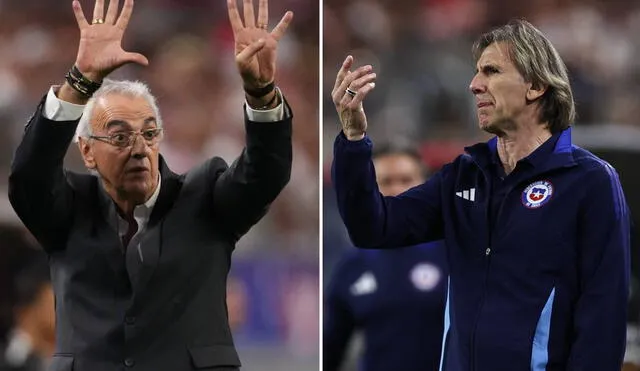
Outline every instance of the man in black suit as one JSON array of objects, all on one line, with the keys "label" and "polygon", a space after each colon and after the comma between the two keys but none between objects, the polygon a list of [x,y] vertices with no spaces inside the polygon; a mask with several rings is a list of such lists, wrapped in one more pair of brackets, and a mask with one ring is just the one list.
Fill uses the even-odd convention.
[{"label": "man in black suit", "polygon": [[[56,302],[56,347],[49,371],[102,371],[123,370],[176,371],[200,369],[238,370],[240,362],[232,340],[225,301],[226,280],[232,252],[238,239],[265,214],[269,205],[288,182],[291,169],[291,110],[274,84],[277,45],[294,15],[288,11],[272,32],[268,32],[267,0],[260,0],[256,22],[251,0],[244,0],[244,25],[234,0],[228,0],[229,17],[234,34],[236,61],[246,92],[245,112],[246,148],[230,167],[221,158],[212,158],[182,176],[172,173],[164,162],[157,149],[162,138],[162,121],[154,101],[143,83],[105,81],[108,74],[126,63],[149,64],[143,55],[122,50],[121,40],[133,10],[133,0],[126,0],[119,16],[119,1],[112,0],[104,14],[104,0],[96,0],[92,22],[88,23],[77,0],[72,3],[81,34],[77,59],[63,86],[51,88],[27,126],[11,167],[9,198],[16,212],[49,255]],[[76,137],[85,165],[98,176],[64,171],[63,159],[72,137]]]}]

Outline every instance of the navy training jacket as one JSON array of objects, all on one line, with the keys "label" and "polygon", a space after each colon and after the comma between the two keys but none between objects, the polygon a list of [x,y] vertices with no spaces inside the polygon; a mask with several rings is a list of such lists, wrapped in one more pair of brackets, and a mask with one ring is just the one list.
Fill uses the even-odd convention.
[{"label": "navy training jacket", "polygon": [[502,179],[494,170],[497,161],[496,138],[467,148],[455,161],[445,166],[427,182],[395,197],[383,197],[378,190],[371,157],[372,143],[368,136],[359,141],[348,141],[341,132],[335,140],[332,174],[341,216],[355,245],[364,248],[388,248],[445,239],[450,275],[450,282],[445,316],[444,355],[439,369],[446,371],[620,371],[625,349],[627,300],[629,284],[630,217],[617,174],[609,164],[571,142],[571,127],[553,136],[529,156],[519,162],[513,172]]},{"label": "navy training jacket", "polygon": [[364,349],[360,362],[359,371],[387,371],[391,370],[414,371],[436,371],[440,361],[448,276],[446,249],[442,240],[425,244],[388,250],[371,250],[353,249],[345,254],[333,273],[326,292],[323,337],[323,371],[336,371],[340,369],[350,340],[356,331],[362,331],[364,338]]}]

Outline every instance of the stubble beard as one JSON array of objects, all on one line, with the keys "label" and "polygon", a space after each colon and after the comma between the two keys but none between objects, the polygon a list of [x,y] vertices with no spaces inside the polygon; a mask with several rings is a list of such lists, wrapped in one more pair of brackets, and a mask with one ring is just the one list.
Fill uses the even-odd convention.
[{"label": "stubble beard", "polygon": [[516,126],[515,120],[511,117],[502,115],[500,115],[490,120],[487,124],[482,126],[481,129],[490,134],[495,135],[499,137],[504,136],[506,132],[515,130]]}]

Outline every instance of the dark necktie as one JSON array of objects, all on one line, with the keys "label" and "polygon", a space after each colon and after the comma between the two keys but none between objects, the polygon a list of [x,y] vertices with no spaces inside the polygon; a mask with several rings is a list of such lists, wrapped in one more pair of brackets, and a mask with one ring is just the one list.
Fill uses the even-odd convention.
[{"label": "dark necktie", "polygon": [[138,225],[135,219],[133,219],[128,221],[128,226],[126,234],[122,237],[122,241],[124,249],[124,251],[126,251],[129,243],[132,238],[138,230]]},{"label": "dark necktie", "polygon": [[138,226],[136,221],[134,220],[129,221],[127,230],[126,234],[122,237],[122,241],[124,248],[125,263],[127,272],[131,283],[134,288],[135,289],[139,273],[141,266],[141,260],[139,256],[138,250],[138,246],[132,245],[129,250],[128,246],[132,238],[138,230]]}]

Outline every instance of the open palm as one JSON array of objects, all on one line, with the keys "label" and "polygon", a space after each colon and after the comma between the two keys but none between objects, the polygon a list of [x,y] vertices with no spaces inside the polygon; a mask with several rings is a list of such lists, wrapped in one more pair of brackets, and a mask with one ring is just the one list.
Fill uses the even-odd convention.
[{"label": "open palm", "polygon": [[259,88],[266,86],[274,80],[276,68],[276,51],[278,42],[284,34],[293,17],[293,13],[288,10],[277,25],[271,32],[267,32],[268,22],[268,0],[260,0],[258,12],[257,23],[255,18],[252,0],[243,0],[244,24],[241,19],[237,7],[236,0],[227,0],[229,16],[234,36],[236,61],[238,68],[246,87]]},{"label": "open palm", "polygon": [[96,0],[93,16],[93,21],[89,25],[79,2],[75,0],[72,5],[80,31],[80,40],[76,64],[78,68],[86,77],[96,81],[100,81],[114,70],[128,63],[137,63],[143,65],[148,65],[148,59],[139,53],[126,52],[122,47],[122,40],[133,10],[133,0],[125,0],[121,15],[117,17],[120,0],[110,0],[105,18],[104,11],[104,0]]}]

